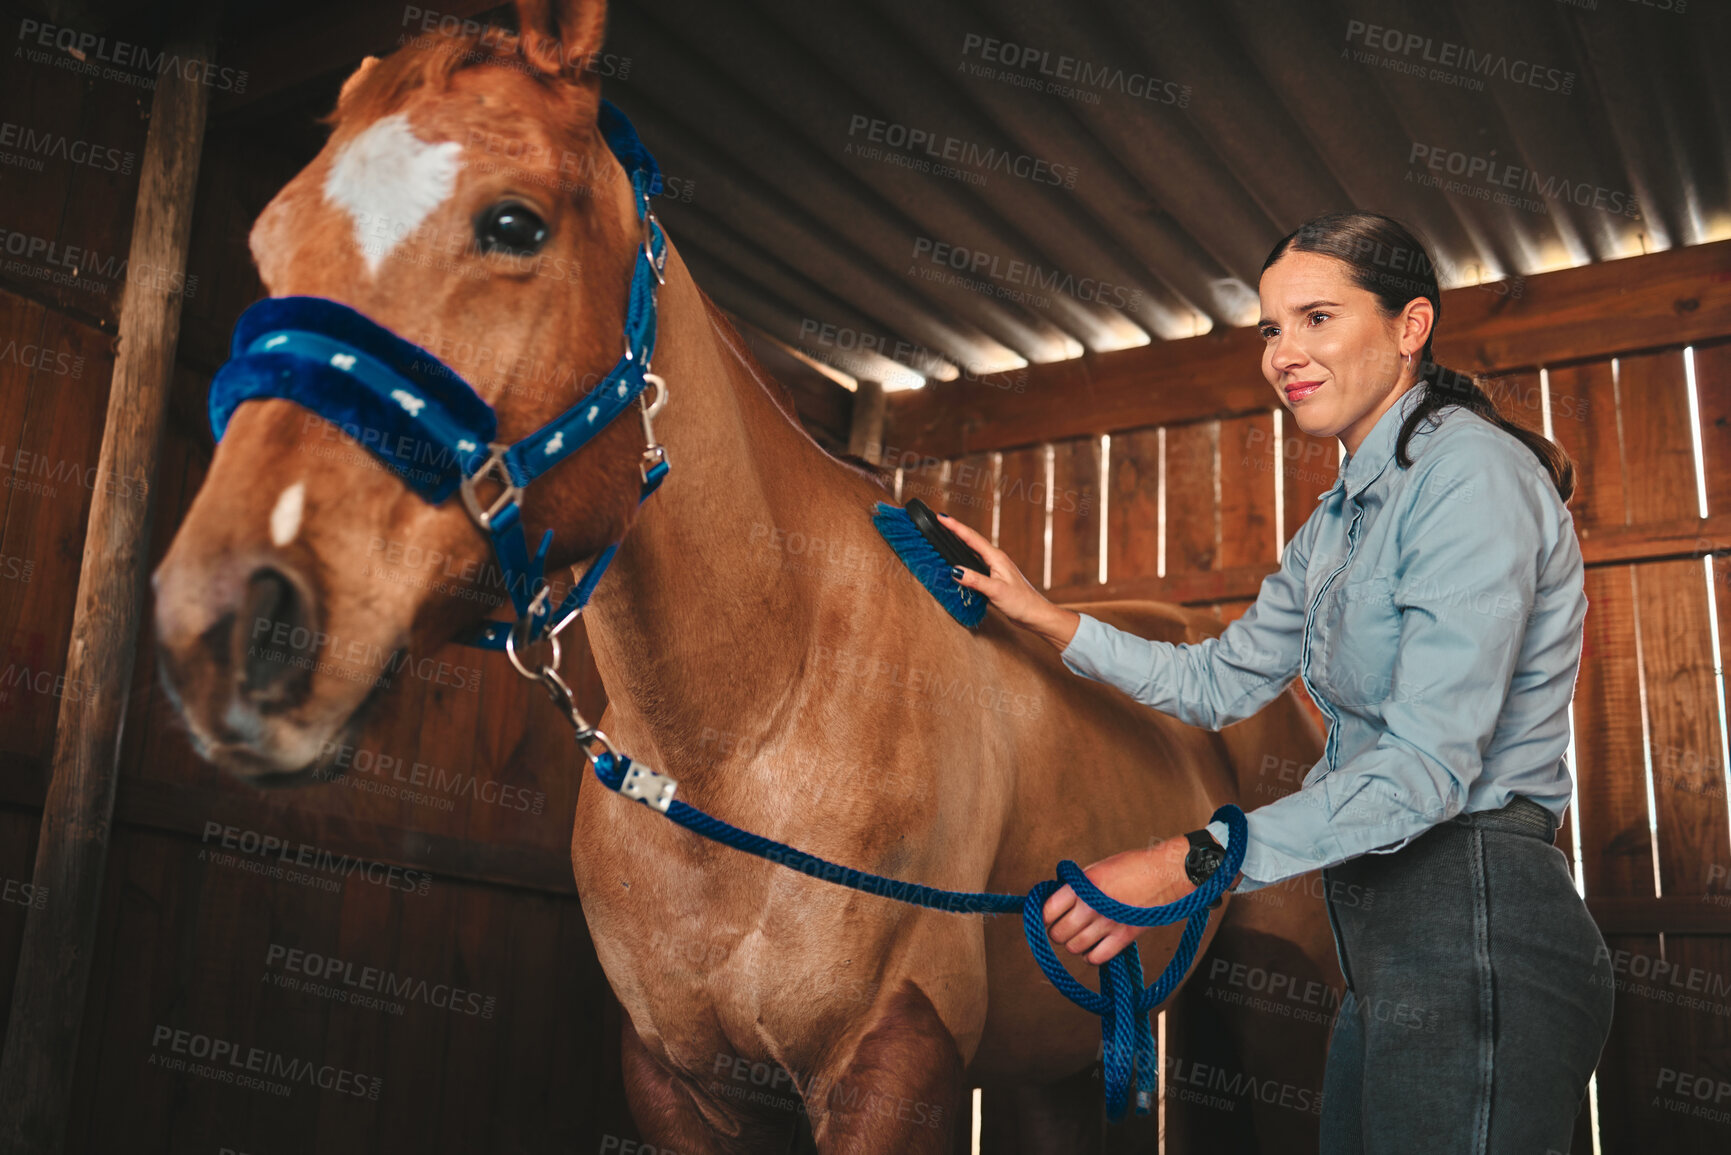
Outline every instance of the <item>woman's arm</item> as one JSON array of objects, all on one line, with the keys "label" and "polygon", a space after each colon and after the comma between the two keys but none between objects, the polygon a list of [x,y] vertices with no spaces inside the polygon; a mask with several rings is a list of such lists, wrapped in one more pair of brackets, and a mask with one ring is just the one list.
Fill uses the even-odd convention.
[{"label": "woman's arm", "polygon": [[1011,560],[972,529],[945,515],[939,516],[990,565],[990,576],[962,570],[959,583],[981,592],[1006,616],[1046,639],[1061,651],[1064,662],[1074,672],[1119,688],[1137,701],[1212,731],[1253,715],[1279,694],[1297,673],[1305,618],[1304,591],[1310,544],[1314,537],[1316,518],[1308,519],[1285,549],[1281,567],[1264,579],[1256,602],[1217,637],[1194,643],[1175,644],[1138,637],[1085,614],[1053,605],[1028,582]]},{"label": "woman's arm", "polygon": [[[1291,794],[1250,812],[1241,892],[1407,841],[1462,811],[1504,707],[1533,608],[1542,566],[1568,567],[1564,579],[1578,585],[1582,575],[1579,550],[1561,537],[1573,533],[1560,523],[1549,481],[1514,449],[1474,438],[1440,453],[1407,488],[1419,496],[1405,513],[1395,594],[1401,629],[1389,692],[1380,705],[1384,730],[1375,745]],[[1542,672],[1546,677],[1560,672],[1574,656],[1560,649],[1539,659],[1558,666]],[[1208,827],[1223,846],[1228,838],[1223,822]]]}]

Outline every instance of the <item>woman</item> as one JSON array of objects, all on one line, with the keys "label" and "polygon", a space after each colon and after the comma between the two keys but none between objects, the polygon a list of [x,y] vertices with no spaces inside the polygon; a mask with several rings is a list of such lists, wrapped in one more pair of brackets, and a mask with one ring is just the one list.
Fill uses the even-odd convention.
[{"label": "woman", "polygon": [[[1324,1084],[1324,1152],[1563,1152],[1610,1025],[1613,993],[1610,957],[1552,839],[1572,792],[1565,752],[1586,607],[1581,554],[1567,507],[1574,467],[1554,444],[1505,420],[1475,382],[1430,360],[1441,298],[1430,257],[1402,225],[1378,214],[1350,212],[1316,218],[1275,245],[1260,276],[1264,375],[1305,433],[1341,439],[1347,453],[1335,483],[1289,545],[1252,607],[1218,637],[1193,645],[1147,641],[1045,600],[1002,552],[953,518],[945,521],[989,562],[990,576],[958,569],[957,580],[1060,649],[1066,666],[1195,725],[1216,729],[1254,714],[1299,676],[1330,722],[1324,756],[1296,792],[1248,813],[1246,852],[1234,889],[1249,891],[1320,868],[1347,993],[1334,1026]],[[1228,830],[1215,822],[1205,830],[1111,856],[1086,869],[1091,880],[1117,900],[1146,906],[1180,898],[1218,863]],[[1066,886],[1044,908],[1051,938],[1101,965],[1141,932],[1094,913]]]}]

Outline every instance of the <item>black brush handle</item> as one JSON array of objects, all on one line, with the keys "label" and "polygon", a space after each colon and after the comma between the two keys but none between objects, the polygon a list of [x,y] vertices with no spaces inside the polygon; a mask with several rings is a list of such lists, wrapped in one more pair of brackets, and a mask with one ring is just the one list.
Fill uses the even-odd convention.
[{"label": "black brush handle", "polygon": [[984,575],[989,575],[989,567],[982,557],[949,528],[941,523],[933,512],[922,500],[915,498],[908,502],[905,509],[911,520],[920,533],[937,551],[948,565],[962,566]]}]

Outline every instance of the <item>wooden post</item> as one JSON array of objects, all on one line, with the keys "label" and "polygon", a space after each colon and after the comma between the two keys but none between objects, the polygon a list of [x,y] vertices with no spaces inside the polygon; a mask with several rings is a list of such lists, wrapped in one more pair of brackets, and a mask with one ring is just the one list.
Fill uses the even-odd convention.
[{"label": "wooden post", "polygon": [[[94,485],[66,669],[68,684],[95,687],[94,693],[62,697],[33,880],[49,902],[27,913],[0,1072],[0,1151],[59,1153],[64,1146],[80,1030],[91,969],[115,795],[118,753],[141,625],[154,494],[122,485]],[[163,70],[156,83],[134,218],[115,360],[98,467],[100,478],[155,479],[179,331],[182,297],[164,286],[183,284],[209,90],[199,75],[215,53],[217,4],[206,1],[193,27],[169,39],[165,54],[197,65]]]},{"label": "wooden post", "polygon": [[876,463],[881,461],[886,405],[883,387],[881,382],[859,379],[854,396],[849,435],[848,452]]}]

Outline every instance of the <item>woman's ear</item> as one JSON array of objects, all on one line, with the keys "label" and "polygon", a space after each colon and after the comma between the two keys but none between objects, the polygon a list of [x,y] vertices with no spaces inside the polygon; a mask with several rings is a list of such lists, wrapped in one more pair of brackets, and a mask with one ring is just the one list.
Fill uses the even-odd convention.
[{"label": "woman's ear", "polygon": [[1435,309],[1427,298],[1419,297],[1409,302],[1403,312],[1401,338],[1403,344],[1411,342],[1415,350],[1422,349],[1429,339],[1434,328],[1436,316]]}]

